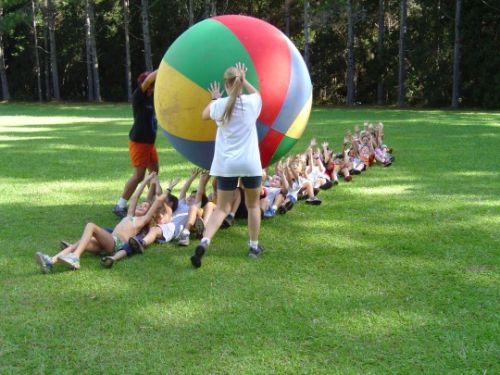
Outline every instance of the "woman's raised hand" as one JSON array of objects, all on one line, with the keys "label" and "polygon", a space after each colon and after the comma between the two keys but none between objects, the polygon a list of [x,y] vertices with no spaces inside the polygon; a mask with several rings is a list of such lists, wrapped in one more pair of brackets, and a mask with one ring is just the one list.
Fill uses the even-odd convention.
[{"label": "woman's raised hand", "polygon": [[246,75],[247,69],[244,63],[239,62],[235,64],[236,69],[240,72],[241,78],[243,83],[246,79]]},{"label": "woman's raised hand", "polygon": [[220,83],[217,81],[213,81],[210,85],[208,89],[209,93],[211,94],[211,98],[212,100],[220,98],[222,95],[220,88]]}]

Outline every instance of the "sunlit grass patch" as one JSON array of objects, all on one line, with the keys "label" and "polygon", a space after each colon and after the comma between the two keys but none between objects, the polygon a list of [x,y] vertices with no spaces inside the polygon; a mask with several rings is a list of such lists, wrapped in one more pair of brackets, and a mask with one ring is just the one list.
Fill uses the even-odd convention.
[{"label": "sunlit grass patch", "polygon": [[[188,262],[196,241],[186,249],[172,244],[150,246],[144,255],[127,258],[108,270],[101,268],[98,255],[83,255],[81,270],[74,272],[59,264],[49,276],[40,273],[32,257],[36,250],[56,254],[60,240],[77,241],[87,221],[110,227],[117,222],[111,211],[131,173],[127,142],[132,119],[129,105],[56,105],[0,104],[0,291],[0,373],[257,373],[308,374],[401,373],[498,373],[500,350],[499,303],[500,205],[497,161],[500,114],[496,112],[315,108],[305,134],[290,153],[302,151],[312,137],[329,142],[335,150],[340,149],[344,131],[367,120],[385,122],[386,143],[395,149],[396,161],[389,169],[375,166],[353,180],[318,194],[323,204],[314,208],[300,202],[287,214],[262,222],[260,240],[267,250],[259,260],[247,257],[248,232],[243,220],[216,235],[200,270],[193,270]],[[160,176],[163,182],[176,176],[186,179],[192,168],[159,132]]]}]

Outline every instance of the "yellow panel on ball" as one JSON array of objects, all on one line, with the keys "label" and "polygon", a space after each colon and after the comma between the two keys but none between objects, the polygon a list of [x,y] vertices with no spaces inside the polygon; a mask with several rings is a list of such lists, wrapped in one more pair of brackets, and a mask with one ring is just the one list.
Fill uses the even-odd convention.
[{"label": "yellow panel on ball", "polygon": [[199,141],[213,141],[215,137],[216,129],[215,123],[210,121],[203,121],[201,118],[201,113],[209,101],[210,96],[207,90],[200,87],[187,78],[164,61],[162,61],[159,67],[155,90],[155,110],[161,127],[167,132],[175,136],[186,140]]},{"label": "yellow panel on ball", "polygon": [[288,130],[285,134],[288,137],[299,139],[302,135],[307,125],[308,120],[312,105],[312,94],[301,110],[297,116]]}]

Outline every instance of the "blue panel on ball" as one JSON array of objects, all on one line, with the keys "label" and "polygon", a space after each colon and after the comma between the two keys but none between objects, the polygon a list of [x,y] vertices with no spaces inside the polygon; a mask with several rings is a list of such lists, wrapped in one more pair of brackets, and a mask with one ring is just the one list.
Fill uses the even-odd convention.
[{"label": "blue panel on ball", "polygon": [[264,137],[265,137],[270,128],[258,120],[257,121],[257,129],[259,144]]},{"label": "blue panel on ball", "polygon": [[166,137],[170,142],[174,148],[176,150],[180,153],[187,159],[194,164],[205,169],[209,170],[211,166],[212,160],[214,154],[214,150],[215,142],[211,141],[204,142],[187,140],[174,136],[163,129],[161,129]]},{"label": "blue panel on ball", "polygon": [[278,116],[272,126],[273,129],[282,133],[286,134],[288,130],[310,97],[312,92],[312,86],[306,64],[296,47],[287,38],[287,41],[291,55],[291,72],[290,83],[286,97]]}]

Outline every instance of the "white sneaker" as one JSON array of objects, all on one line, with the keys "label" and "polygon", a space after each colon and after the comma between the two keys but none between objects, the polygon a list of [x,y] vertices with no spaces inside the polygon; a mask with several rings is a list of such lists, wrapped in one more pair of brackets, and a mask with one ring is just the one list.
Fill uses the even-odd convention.
[{"label": "white sneaker", "polygon": [[178,244],[181,246],[188,246],[190,242],[190,234],[189,232],[187,233],[183,231],[179,236],[178,240]]},{"label": "white sneaker", "polygon": [[80,267],[80,260],[75,254],[71,253],[70,254],[58,256],[58,260],[65,264],[74,270],[79,269]]}]

